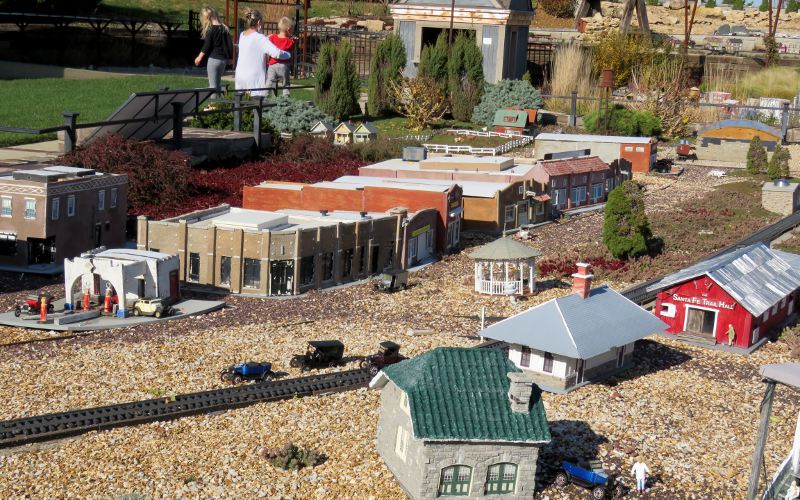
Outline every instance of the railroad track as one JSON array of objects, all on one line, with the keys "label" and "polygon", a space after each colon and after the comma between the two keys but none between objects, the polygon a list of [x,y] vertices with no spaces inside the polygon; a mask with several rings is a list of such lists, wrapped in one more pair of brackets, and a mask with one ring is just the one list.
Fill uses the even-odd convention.
[{"label": "railroad track", "polygon": [[59,439],[112,428],[173,419],[199,414],[238,408],[262,402],[282,400],[294,397],[347,391],[366,386],[371,378],[367,370],[353,370],[259,383],[153,399],[23,418],[0,422],[0,449],[38,442]]}]

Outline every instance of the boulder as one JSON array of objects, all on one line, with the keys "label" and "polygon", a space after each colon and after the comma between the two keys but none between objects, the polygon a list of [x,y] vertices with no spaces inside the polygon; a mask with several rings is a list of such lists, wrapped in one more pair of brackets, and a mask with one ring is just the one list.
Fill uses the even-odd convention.
[{"label": "boulder", "polygon": [[384,31],[386,27],[386,23],[382,20],[378,19],[369,19],[367,20],[359,20],[357,23],[358,26],[362,26],[366,28],[370,32],[380,32]]},{"label": "boulder", "polygon": [[675,25],[679,24],[680,20],[676,16],[668,15],[663,18],[663,23],[667,25]]},{"label": "boulder", "polygon": [[670,0],[668,4],[667,5],[668,9],[673,10],[679,10],[684,9],[684,1],[682,0]]}]

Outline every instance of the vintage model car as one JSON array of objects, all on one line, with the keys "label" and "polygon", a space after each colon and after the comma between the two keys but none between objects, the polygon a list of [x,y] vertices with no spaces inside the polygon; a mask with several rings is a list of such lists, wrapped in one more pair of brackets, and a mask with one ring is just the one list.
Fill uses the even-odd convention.
[{"label": "vintage model car", "polygon": [[383,273],[379,276],[375,284],[376,290],[387,292],[393,292],[399,290],[404,290],[407,288],[408,278],[408,272],[401,270],[391,270]]},{"label": "vintage model car", "polygon": [[47,293],[43,292],[37,295],[29,295],[22,302],[17,304],[14,311],[15,316],[18,317],[22,314],[39,314],[41,306],[41,301],[43,297],[47,299],[47,312],[52,313],[54,309],[53,296]]},{"label": "vintage model car", "polygon": [[555,481],[558,486],[565,486],[568,482],[590,489],[592,498],[599,500],[605,499],[607,495],[614,497],[621,497],[624,493],[624,489],[622,485],[615,476],[609,476],[604,470],[600,461],[596,460],[591,460],[588,464],[588,469],[574,464],[567,461],[562,461],[561,465],[563,470],[556,475]]},{"label": "vintage model car", "polygon": [[133,311],[134,316],[153,316],[156,318],[160,318],[163,316],[168,316],[171,312],[171,307],[165,304],[164,300],[160,298],[141,298],[134,304]]},{"label": "vintage model car", "polygon": [[314,368],[331,367],[342,364],[342,360],[344,351],[344,344],[337,340],[327,340],[325,341],[309,341],[307,349],[305,354],[293,356],[290,362],[290,367],[299,368],[304,371]]},{"label": "vintage model car", "polygon": [[396,363],[407,358],[399,354],[400,345],[390,341],[386,341],[379,343],[380,347],[376,354],[365,357],[360,363],[361,368],[369,371],[370,375],[375,375],[385,366]]},{"label": "vintage model car", "polygon": [[267,381],[271,381],[276,376],[272,370],[272,364],[267,362],[260,363],[258,362],[249,362],[232,365],[224,370],[220,374],[221,381],[236,384],[240,383],[244,380]]}]

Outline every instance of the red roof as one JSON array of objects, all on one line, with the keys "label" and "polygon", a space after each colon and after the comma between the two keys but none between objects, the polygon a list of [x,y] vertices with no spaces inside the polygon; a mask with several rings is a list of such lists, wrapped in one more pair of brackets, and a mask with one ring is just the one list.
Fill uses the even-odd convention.
[{"label": "red roof", "polygon": [[583,156],[585,157],[570,158],[554,160],[549,160],[541,161],[541,164],[546,173],[551,176],[557,176],[571,174],[576,174],[594,172],[610,171],[610,167],[597,156]]}]

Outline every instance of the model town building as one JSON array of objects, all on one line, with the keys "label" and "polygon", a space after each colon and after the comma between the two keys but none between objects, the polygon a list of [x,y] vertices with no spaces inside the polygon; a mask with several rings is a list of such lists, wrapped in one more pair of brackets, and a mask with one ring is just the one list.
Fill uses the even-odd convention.
[{"label": "model town building", "polygon": [[762,187],[762,207],[767,210],[786,216],[790,215],[800,208],[800,183],[795,182],[791,182],[786,179],[780,179],[766,182]]},{"label": "model town building", "polygon": [[323,121],[319,121],[313,125],[309,132],[309,135],[325,138],[333,134],[334,127]]},{"label": "model town building", "polygon": [[358,280],[392,268],[406,268],[416,264],[425,253],[431,254],[435,239],[437,213],[432,209],[409,213],[407,209],[398,208],[389,212],[317,212],[293,210],[282,210],[275,212],[243,209],[221,206],[159,221],[151,221],[139,216],[137,248],[174,254],[180,257],[180,279],[188,283],[250,295],[276,295],[297,294],[316,288],[323,288]]},{"label": "model town building", "polygon": [[475,292],[493,295],[524,295],[526,287],[531,294],[536,291],[536,257],[541,255],[539,251],[525,244],[508,237],[502,237],[481,247],[468,256],[474,261],[475,271]]},{"label": "model town building", "polygon": [[34,265],[60,265],[65,258],[70,258],[102,245],[109,246],[122,246],[125,241],[125,226],[127,214],[127,177],[123,175],[105,174],[89,169],[64,166],[49,166],[34,170],[20,170],[0,175],[0,265],[19,267]]},{"label": "model town building", "polygon": [[669,325],[668,332],[695,342],[732,347],[734,352],[750,352],[768,340],[771,331],[781,326],[795,312],[795,302],[800,284],[800,256],[771,249],[760,242],[698,263],[666,277],[651,286],[647,290],[658,290],[654,314]]},{"label": "model town building", "polygon": [[573,275],[573,293],[544,303],[492,325],[481,332],[481,336],[506,342],[510,345],[508,355],[515,365],[533,374],[535,382],[543,389],[551,392],[564,393],[588,383],[597,381],[628,368],[633,364],[634,341],[666,329],[667,325],[608,286],[591,288],[592,276],[589,272],[589,264],[577,263],[578,272]]},{"label": "model town building", "polygon": [[533,498],[539,448],[552,440],[539,391],[527,375],[514,366],[499,349],[437,348],[406,361],[385,367],[370,383],[370,388],[381,389],[381,404],[377,435],[378,452],[405,492],[413,499],[430,499],[447,496],[461,496],[471,498]]},{"label": "model town building", "polygon": [[755,120],[739,119],[729,119],[706,125],[699,130],[695,153],[698,159],[704,159],[742,162],[746,160],[750,142],[755,137],[759,137],[768,152],[774,151],[777,144],[782,142],[782,134],[780,130]]},{"label": "model town building", "polygon": [[657,159],[657,140],[649,137],[635,137],[569,134],[542,133],[536,136],[534,149],[536,159],[557,159],[559,154],[578,151],[585,155],[592,155],[597,156],[605,162],[611,164],[616,162],[621,170],[631,172],[648,172],[655,167]]},{"label": "model town building", "polygon": [[473,35],[483,55],[483,73],[487,82],[494,83],[503,79],[520,79],[527,69],[527,52],[529,29],[534,13],[531,2],[527,0],[472,0],[468,3],[451,4],[450,0],[400,0],[390,6],[395,29],[404,42],[408,63],[405,68],[406,77],[417,76],[417,69],[423,47],[435,44],[439,34],[451,28]]},{"label": "model town building", "polygon": [[333,130],[334,140],[334,144],[339,145],[345,145],[353,143],[353,132],[355,131],[355,127],[352,123],[348,122],[342,122]]},{"label": "model town building", "polygon": [[378,130],[370,122],[364,122],[357,126],[353,133],[353,143],[363,143],[371,141],[377,139],[378,134]]},{"label": "model town building", "polygon": [[529,134],[533,132],[533,127],[535,126],[537,117],[537,109],[508,108],[497,109],[494,115],[492,125],[495,132],[503,133],[522,134]]},{"label": "model town building", "polygon": [[158,298],[165,299],[169,305],[179,299],[179,262],[177,256],[164,253],[120,248],[107,250],[102,247],[96,250],[83,253],[78,257],[65,260],[64,268],[65,290],[65,310],[77,309],[76,305],[82,302],[84,294],[88,291],[93,302],[102,303],[102,297],[108,292],[117,297],[118,308],[116,313],[117,317],[127,317],[129,311],[140,298]]},{"label": "model town building", "polygon": [[627,177],[611,167],[597,156],[586,156],[556,160],[544,160],[538,163],[533,175],[538,185],[533,188],[540,192],[548,194],[551,208],[554,214],[586,206],[605,202],[609,193]]}]

